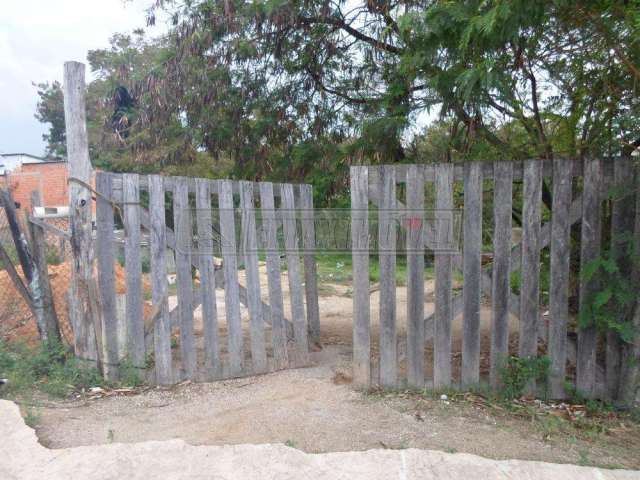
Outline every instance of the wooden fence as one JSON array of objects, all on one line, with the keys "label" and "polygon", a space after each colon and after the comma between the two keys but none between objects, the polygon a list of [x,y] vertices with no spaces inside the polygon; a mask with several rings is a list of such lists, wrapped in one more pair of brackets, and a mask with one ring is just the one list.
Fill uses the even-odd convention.
[{"label": "wooden fence", "polygon": [[[611,332],[602,340],[595,328],[577,329],[569,308],[570,261],[576,250],[571,249],[572,227],[577,224],[574,234],[579,240],[580,269],[601,255],[603,206],[610,205],[612,248],[633,229],[634,199],[631,193],[634,174],[630,160],[619,159],[613,162],[567,160],[452,164],[361,166],[351,166],[351,190],[353,261],[353,320],[354,380],[361,385],[379,384],[384,387],[400,386],[396,316],[396,238],[404,238],[407,248],[406,381],[410,387],[425,386],[425,342],[433,338],[433,388],[440,389],[452,386],[470,387],[481,383],[481,337],[480,310],[482,292],[491,297],[491,317],[489,382],[495,387],[500,381],[500,368],[509,353],[524,357],[537,355],[542,348],[550,358],[549,394],[556,399],[565,396],[565,381],[575,381],[579,391],[588,396],[602,395],[600,369],[606,384],[606,396],[615,398],[620,385],[620,338]],[[425,318],[424,261],[423,249],[427,223],[422,216],[425,208],[425,184],[432,184],[427,190],[435,193],[435,201],[427,206],[442,212],[463,209],[462,255],[434,249],[435,305],[434,314]],[[370,230],[369,202],[377,207],[378,243],[380,271],[379,359],[372,348],[369,270]],[[492,236],[492,262],[483,265],[483,191],[486,187],[493,191]],[[540,302],[541,250],[550,247],[550,280],[548,312],[542,312]],[[522,242],[512,244],[512,224],[514,185],[522,191]],[[452,323],[461,313],[462,319],[460,374],[454,378],[452,368]],[[519,317],[518,350],[509,352],[509,315]],[[543,224],[543,180],[551,182],[551,220]],[[577,331],[577,353],[572,357],[576,367],[575,379],[567,373],[567,361],[570,356],[568,335]],[[578,275],[581,302],[599,288],[597,278],[589,281]],[[453,269],[460,269],[463,276],[463,294],[455,295],[452,287]],[[604,203],[613,186],[627,187],[627,194],[620,200]],[[407,209],[415,218],[409,223],[394,218],[394,209]],[[519,294],[512,292],[510,275],[519,270],[520,274]],[[447,222],[434,222],[435,238],[439,238]],[[464,193],[458,204],[454,205],[454,188]],[[372,364],[379,364],[379,378],[372,378]],[[423,228],[410,230],[416,219]],[[405,237],[396,235],[401,228],[407,230]],[[604,341],[606,354],[597,353]],[[404,199],[398,198],[397,189],[405,192]]]},{"label": "wooden fence", "polygon": [[[152,353],[156,381],[163,385],[186,379],[217,379],[256,374],[308,363],[308,336],[317,337],[320,330],[315,259],[312,254],[314,238],[312,190],[309,185],[279,184],[150,175],[98,173],[97,178],[96,251],[105,371],[115,377],[124,357],[135,367],[144,368]],[[116,294],[114,227],[120,216],[124,227],[124,266],[126,274],[126,294]],[[166,258],[167,249],[175,253],[177,308],[170,311]],[[279,248],[285,255],[291,307],[290,321],[285,314]],[[143,278],[141,256],[142,232],[148,232],[150,276]],[[262,300],[259,271],[259,253],[264,253],[268,286],[268,302]],[[194,311],[199,305],[202,313],[202,345],[199,349],[194,331]],[[224,288],[225,325],[220,325],[215,290]],[[248,342],[244,339],[241,315],[241,303],[248,309]],[[173,355],[172,332],[179,331],[179,350]],[[238,271],[243,263],[245,282],[241,285]],[[166,212],[172,212],[173,229],[168,227]],[[150,302],[145,299],[145,286],[150,285]],[[118,345],[124,328],[126,345]],[[299,245],[304,245],[303,268]],[[220,257],[222,265],[216,265],[214,257]],[[196,282],[191,271],[198,271]],[[223,330],[227,333],[225,345],[222,334]]]}]

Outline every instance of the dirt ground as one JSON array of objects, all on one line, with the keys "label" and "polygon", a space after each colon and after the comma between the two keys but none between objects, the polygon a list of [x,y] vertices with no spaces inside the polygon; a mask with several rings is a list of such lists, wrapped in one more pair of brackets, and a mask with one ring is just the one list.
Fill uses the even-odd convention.
[{"label": "dirt ground", "polygon": [[[58,448],[114,442],[134,442],[180,438],[194,445],[282,443],[313,453],[388,448],[418,448],[471,453],[494,459],[523,459],[617,467],[640,468],[640,432],[637,426],[621,425],[600,435],[567,433],[556,422],[541,423],[507,414],[496,408],[486,408],[467,401],[443,400],[424,395],[366,393],[357,390],[350,384],[351,320],[352,300],[348,286],[323,284],[320,303],[323,349],[312,354],[312,367],[211,383],[184,384],[168,389],[153,388],[133,396],[115,396],[94,400],[80,398],[74,401],[52,403],[36,408],[38,437],[45,446]],[[404,326],[406,322],[406,288],[398,287],[399,360],[404,363]],[[482,308],[483,366],[488,361],[488,332],[490,310]],[[461,318],[454,323],[454,375],[459,361]],[[372,316],[375,338],[377,333],[378,293],[372,292]],[[427,294],[425,312],[433,311],[432,295]],[[219,300],[219,319],[225,314]],[[428,343],[426,356],[429,364],[431,349]],[[283,278],[285,294],[287,289],[286,273]],[[427,281],[427,291],[434,287]]]}]

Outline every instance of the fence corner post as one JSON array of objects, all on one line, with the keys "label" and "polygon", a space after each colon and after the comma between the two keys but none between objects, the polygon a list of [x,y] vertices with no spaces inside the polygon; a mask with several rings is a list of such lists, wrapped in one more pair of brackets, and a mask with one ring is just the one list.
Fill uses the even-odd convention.
[{"label": "fence corner post", "polygon": [[72,283],[70,293],[75,296],[71,303],[76,308],[69,308],[69,315],[74,331],[74,348],[76,356],[92,365],[96,365],[101,369],[102,350],[101,345],[101,326],[97,298],[97,286],[93,272],[92,217],[90,184],[92,169],[89,156],[85,101],[85,65],[78,62],[64,62],[64,107],[69,180],[69,205],[72,257]]}]

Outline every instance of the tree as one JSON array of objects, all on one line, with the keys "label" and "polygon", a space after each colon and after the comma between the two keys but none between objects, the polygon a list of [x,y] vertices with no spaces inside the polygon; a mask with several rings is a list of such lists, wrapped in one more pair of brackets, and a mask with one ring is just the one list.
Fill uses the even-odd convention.
[{"label": "tree", "polygon": [[[632,138],[639,117],[634,102],[640,55],[638,45],[638,2],[504,0],[455,2],[428,0],[413,2],[377,1],[357,2],[264,0],[248,2],[238,0],[177,2],[166,0],[157,2],[149,20],[161,8],[173,15],[172,41],[176,46],[167,57],[167,76],[157,78],[167,90],[177,89],[180,105],[194,120],[194,125],[219,134],[203,142],[211,152],[226,147],[222,133],[248,135],[243,127],[234,131],[201,121],[214,110],[225,120],[233,117],[237,126],[269,111],[292,133],[315,136],[318,130],[362,135],[365,155],[383,156],[386,161],[400,161],[405,157],[406,129],[415,122],[415,116],[426,109],[439,107],[441,119],[457,123],[454,130],[467,138],[466,143],[486,142],[512,157],[583,156],[591,152],[617,154],[640,139]],[[527,145],[514,145],[495,134],[504,124],[516,122],[526,134]],[[271,126],[263,140],[273,141],[278,127]],[[242,152],[234,152],[243,166]],[[238,96],[221,97],[232,91]],[[169,106],[158,101],[159,109]],[[295,141],[297,137],[279,139]]]},{"label": "tree", "polygon": [[55,81],[52,83],[44,83],[34,84],[37,88],[37,92],[39,99],[37,104],[35,118],[40,122],[50,124],[48,133],[43,134],[42,138],[46,143],[46,155],[58,158],[66,156],[66,143],[63,100],[63,94],[61,86],[59,82]]}]

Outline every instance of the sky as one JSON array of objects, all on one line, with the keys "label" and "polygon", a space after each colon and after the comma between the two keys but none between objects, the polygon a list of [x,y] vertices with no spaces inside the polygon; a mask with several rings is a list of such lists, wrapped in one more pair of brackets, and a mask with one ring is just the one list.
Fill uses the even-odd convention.
[{"label": "sky", "polygon": [[[0,10],[0,153],[29,153],[35,155],[44,155],[45,144],[41,135],[47,131],[47,126],[37,121],[34,117],[37,100],[37,91],[31,82],[62,81],[64,61],[73,60],[87,63],[86,58],[88,50],[107,47],[109,39],[115,32],[126,33],[140,27],[145,27],[145,10],[152,0],[3,0]],[[151,35],[160,34],[161,25],[147,31]],[[90,73],[87,69],[88,81]]]}]

